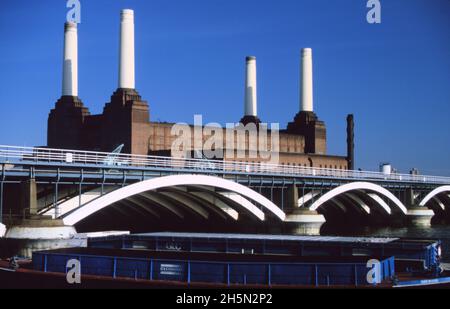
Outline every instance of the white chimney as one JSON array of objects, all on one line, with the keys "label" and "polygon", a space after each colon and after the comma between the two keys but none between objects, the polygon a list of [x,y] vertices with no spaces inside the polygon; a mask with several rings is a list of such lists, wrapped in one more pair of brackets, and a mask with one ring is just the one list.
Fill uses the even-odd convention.
[{"label": "white chimney", "polygon": [[246,73],[245,96],[245,116],[252,116],[257,117],[257,76],[256,61],[256,57],[251,56],[246,58]]},{"label": "white chimney", "polygon": [[63,70],[63,77],[62,96],[78,96],[78,47],[77,28],[77,24],[69,22],[65,23],[64,38],[64,47]]},{"label": "white chimney", "polygon": [[313,70],[312,51],[311,47],[302,49],[301,80],[301,111],[312,112],[314,111],[313,106]]},{"label": "white chimney", "polygon": [[135,56],[134,33],[134,11],[132,10],[126,9],[121,11],[121,20],[120,43],[120,54],[119,77],[119,88],[124,88],[135,89]]}]

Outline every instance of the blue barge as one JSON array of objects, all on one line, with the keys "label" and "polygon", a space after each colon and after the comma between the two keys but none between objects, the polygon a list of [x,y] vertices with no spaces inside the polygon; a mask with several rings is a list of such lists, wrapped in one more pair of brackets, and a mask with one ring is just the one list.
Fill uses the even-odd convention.
[{"label": "blue barge", "polygon": [[439,269],[441,250],[441,242],[437,240],[429,240],[386,238],[331,237],[319,236],[256,235],[240,234],[172,233],[168,232],[155,233],[89,238],[87,247],[94,248],[129,249],[176,252],[187,252],[194,253],[198,252],[231,254],[270,255],[282,255],[298,257],[326,257],[333,258],[358,257],[371,257],[376,256],[387,257],[394,256],[398,271],[412,271],[435,272]]},{"label": "blue barge", "polygon": [[[40,272],[65,274],[68,270],[66,265],[69,260],[75,259],[79,261],[82,275],[108,277],[112,279],[128,279],[167,282],[181,282],[187,284],[205,284],[234,286],[238,285],[271,286],[368,286],[367,275],[371,268],[367,267],[367,258],[363,257],[305,257],[270,255],[225,254],[217,253],[160,252],[119,249],[81,248],[73,248],[33,253],[33,269]],[[389,282],[395,275],[394,257],[375,257],[380,263],[380,279],[384,282]]]}]

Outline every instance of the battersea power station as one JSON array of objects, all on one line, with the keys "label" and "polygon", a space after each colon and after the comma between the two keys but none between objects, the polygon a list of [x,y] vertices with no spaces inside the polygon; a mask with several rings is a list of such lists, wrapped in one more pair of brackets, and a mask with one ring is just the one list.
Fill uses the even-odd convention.
[{"label": "battersea power station", "polygon": [[[124,9],[121,13],[120,29],[119,72],[118,87],[104,107],[102,114],[92,115],[78,96],[78,43],[77,24],[66,22],[64,32],[64,51],[62,95],[49,114],[47,143],[49,148],[55,148],[109,152],[123,144],[123,152],[132,154],[147,155],[176,156],[171,147],[177,137],[172,132],[173,123],[151,121],[150,109],[148,104],[135,89],[135,56],[134,11]],[[354,127],[352,114],[347,117],[347,156],[327,155],[327,135],[325,123],[314,113],[313,96],[313,64],[312,49],[304,48],[301,53],[301,72],[299,112],[287,126],[278,132],[278,163],[294,166],[341,169],[354,169]],[[246,74],[244,100],[244,114],[240,122],[244,126],[253,125],[258,129],[262,121],[258,118],[257,105],[257,70],[255,57],[246,57]],[[260,162],[264,159],[247,157],[239,159],[225,151],[228,144],[224,140],[223,149],[227,155],[220,159],[228,161]],[[247,154],[252,145],[249,139],[245,143]],[[199,149],[194,148],[197,143],[193,140],[191,152],[197,153]],[[203,142],[209,137],[202,133]],[[195,131],[195,125],[191,125],[190,130]],[[234,123],[240,119],[232,119]],[[269,131],[269,136],[274,131]]]}]

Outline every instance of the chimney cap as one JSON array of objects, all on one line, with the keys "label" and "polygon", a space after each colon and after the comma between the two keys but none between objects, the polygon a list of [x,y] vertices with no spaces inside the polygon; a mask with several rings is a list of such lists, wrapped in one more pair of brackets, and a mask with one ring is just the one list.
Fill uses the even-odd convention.
[{"label": "chimney cap", "polygon": [[121,10],[121,15],[134,15],[134,10],[130,9],[125,9]]},{"label": "chimney cap", "polygon": [[247,63],[248,61],[252,61],[256,60],[256,57],[254,56],[247,56],[246,59]]},{"label": "chimney cap", "polygon": [[302,51],[302,55],[308,55],[312,54],[312,48],[303,48]]}]

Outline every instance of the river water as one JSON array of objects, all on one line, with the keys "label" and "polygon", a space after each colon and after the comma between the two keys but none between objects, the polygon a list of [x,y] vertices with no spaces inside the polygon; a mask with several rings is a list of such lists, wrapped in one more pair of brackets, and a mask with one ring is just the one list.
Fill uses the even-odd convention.
[{"label": "river water", "polygon": [[338,236],[358,236],[381,237],[415,238],[428,239],[438,239],[442,241],[442,246],[443,262],[450,263],[450,225],[437,225],[429,227],[407,227],[403,228],[391,227],[382,227],[378,228],[372,227],[366,227],[356,231],[346,232],[338,231],[340,232],[327,231],[323,234],[329,236],[333,235]]}]

